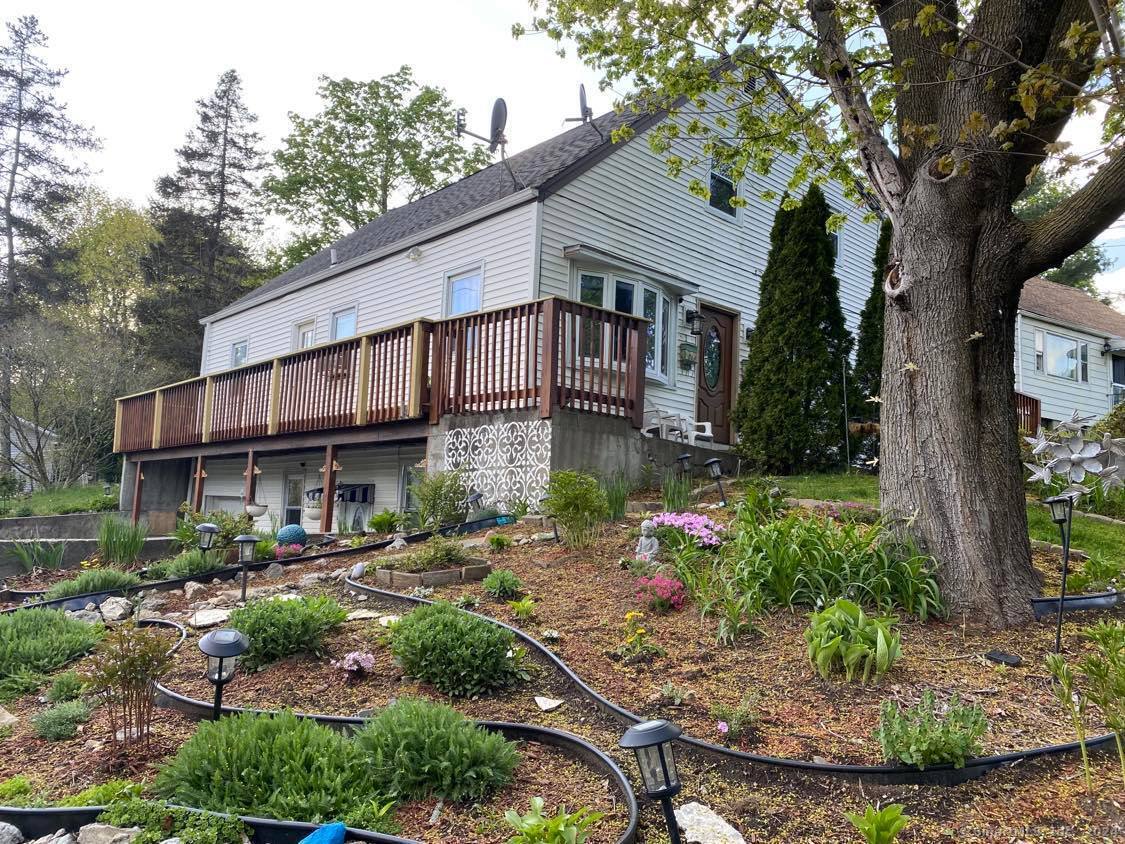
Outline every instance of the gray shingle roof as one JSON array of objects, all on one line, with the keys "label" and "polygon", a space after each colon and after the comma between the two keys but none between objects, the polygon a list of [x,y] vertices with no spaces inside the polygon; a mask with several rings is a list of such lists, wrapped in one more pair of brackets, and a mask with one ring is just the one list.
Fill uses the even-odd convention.
[{"label": "gray shingle roof", "polygon": [[330,249],[336,249],[338,263],[344,263],[374,251],[387,248],[400,241],[528,188],[544,188],[566,178],[571,170],[611,148],[610,131],[624,124],[651,122],[655,115],[618,114],[611,112],[591,121],[601,134],[589,125],[580,125],[510,157],[508,161],[517,183],[502,162],[498,162],[406,205],[395,208],[252,291],[207,319],[276,297],[308,277],[332,267]]},{"label": "gray shingle roof", "polygon": [[1073,325],[1087,327],[1094,333],[1114,337],[1125,337],[1125,315],[1079,289],[1051,282],[1037,275],[1026,282],[1022,291],[1019,306],[1021,310],[1052,320],[1056,320]]}]

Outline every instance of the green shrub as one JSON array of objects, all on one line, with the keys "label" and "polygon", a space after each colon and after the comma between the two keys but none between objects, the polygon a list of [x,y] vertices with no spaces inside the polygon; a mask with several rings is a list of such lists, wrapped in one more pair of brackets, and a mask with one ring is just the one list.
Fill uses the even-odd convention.
[{"label": "green shrub", "polygon": [[491,551],[497,553],[502,552],[512,546],[513,542],[509,536],[502,534],[494,534],[488,537],[488,544]]},{"label": "green shrub", "polygon": [[200,723],[197,729],[159,773],[153,786],[157,794],[173,803],[224,812],[318,823],[334,821],[361,804],[386,792],[388,784],[372,777],[368,760],[355,741],[334,730],[286,712],[271,715],[243,713]]},{"label": "green shrub", "polygon": [[849,683],[859,673],[864,684],[872,676],[880,679],[901,656],[900,636],[895,628],[897,617],[868,617],[856,603],[841,598],[821,612],[809,614],[810,623],[805,633],[810,661],[824,680],[834,671],[843,671]]},{"label": "green shrub", "polygon": [[54,679],[46,694],[47,700],[51,703],[59,703],[77,699],[82,695],[85,685],[81,676],[76,671],[67,671]]},{"label": "green shrub", "polygon": [[862,816],[854,813],[844,813],[848,820],[864,837],[867,844],[893,844],[910,819],[910,817],[903,814],[904,806],[900,804],[891,804],[877,811],[871,805],[867,806]]},{"label": "green shrub", "polygon": [[443,693],[455,697],[476,697],[511,685],[526,676],[521,667],[522,649],[516,648],[514,634],[481,618],[459,610],[445,601],[416,608],[393,627],[391,646],[392,652],[407,674],[429,683]]},{"label": "green shrub", "polygon": [[603,521],[608,517],[608,506],[605,493],[594,476],[585,473],[566,470],[551,473],[545,504],[547,512],[554,518],[560,529],[561,538],[572,548],[586,548],[597,539]]},{"label": "green shrub", "polygon": [[136,562],[142,551],[148,535],[148,527],[141,522],[135,525],[124,519],[113,516],[106,516],[99,524],[98,551],[101,560],[120,566],[127,566]]},{"label": "green shrub", "polygon": [[414,482],[408,487],[418,503],[418,512],[421,525],[424,529],[437,529],[444,525],[463,522],[466,512],[466,500],[468,493],[463,472],[459,470],[429,473],[415,473]]},{"label": "green shrub", "polygon": [[160,561],[149,566],[146,571],[146,576],[149,581],[169,580],[196,576],[223,568],[223,563],[216,553],[212,551],[203,551],[199,549],[191,549],[183,552],[170,560]]},{"label": "green shrub", "polygon": [[482,581],[482,587],[487,594],[498,599],[508,599],[519,595],[523,588],[522,582],[512,571],[505,569],[498,569],[489,573]]},{"label": "green shrub", "polygon": [[592,812],[588,807],[582,807],[573,813],[568,813],[564,804],[554,815],[548,816],[543,815],[544,800],[537,796],[531,799],[530,811],[522,816],[515,810],[509,809],[504,816],[505,822],[518,832],[509,840],[508,844],[581,844],[587,840],[590,828],[604,816],[600,813]]},{"label": "green shrub", "polygon": [[519,759],[515,744],[477,726],[460,713],[445,705],[422,700],[403,699],[385,708],[371,719],[356,735],[356,742],[367,756],[373,781],[380,783],[398,799],[422,799],[434,797],[457,802],[480,799],[508,783]]},{"label": "green shrub", "polygon": [[58,582],[48,589],[44,597],[46,601],[68,598],[80,595],[124,590],[142,583],[139,575],[113,568],[96,568],[84,571],[75,578]]},{"label": "green shrub", "polygon": [[368,522],[368,527],[374,532],[378,534],[386,534],[395,531],[398,526],[400,519],[399,514],[389,509],[385,509],[380,513],[376,513],[371,516]]},{"label": "green shrub", "polygon": [[122,779],[112,779],[103,783],[93,785],[71,796],[59,801],[58,806],[67,807],[107,806],[111,803],[139,798],[142,791],[142,784]]},{"label": "green shrub", "polygon": [[615,521],[619,521],[624,517],[628,495],[630,491],[630,485],[625,475],[621,473],[615,473],[611,476],[601,478],[599,483],[604,493],[607,506],[607,519]]},{"label": "green shrub", "polygon": [[417,550],[407,555],[388,561],[394,569],[409,572],[422,572],[461,567],[471,559],[459,541],[439,535],[433,537],[420,545]]},{"label": "green shrub", "polygon": [[14,517],[21,518],[33,516],[34,514],[33,508],[27,504],[17,506],[13,509],[12,514]]},{"label": "green shrub", "polygon": [[39,569],[54,570],[62,567],[66,549],[65,543],[46,543],[37,541],[24,543],[18,542],[12,543],[10,550],[19,562],[24,571],[29,572]]},{"label": "green shrub", "polygon": [[39,737],[47,740],[54,741],[71,738],[76,735],[78,725],[85,722],[90,718],[91,710],[89,704],[81,700],[73,700],[58,704],[33,716],[32,725]]},{"label": "green shrub", "polygon": [[[21,684],[25,687],[22,692],[17,691],[16,696],[37,687],[43,674],[56,670],[90,650],[103,635],[102,625],[92,625],[67,617],[62,611],[39,608],[28,608],[0,616],[0,681],[12,681],[0,696],[0,700],[9,700],[13,697],[7,693],[19,688]],[[32,682],[31,689],[25,688],[28,682]]]},{"label": "green shrub", "polygon": [[114,740],[127,747],[133,744],[147,744],[151,734],[156,684],[171,665],[172,660],[167,641],[155,630],[137,627],[131,622],[113,627],[97,646],[96,657],[85,676],[90,689],[108,708],[110,733]]},{"label": "green shrub", "polygon": [[132,844],[157,844],[170,838],[177,838],[185,844],[244,844],[250,831],[239,819],[223,817],[171,806],[161,802],[136,799],[124,799],[110,804],[98,817],[99,822],[119,827],[140,827],[143,831],[134,839]]},{"label": "green shrub", "polygon": [[16,775],[0,782],[0,805],[19,807],[26,807],[43,806],[45,802],[29,779],[22,775]]},{"label": "green shrub", "polygon": [[938,764],[952,764],[957,768],[963,767],[967,759],[981,754],[980,739],[989,727],[980,706],[966,706],[961,703],[958,695],[954,694],[939,715],[933,691],[927,690],[918,705],[902,711],[894,701],[884,701],[880,714],[880,725],[876,732],[885,760],[917,766],[919,770]]},{"label": "green shrub", "polygon": [[197,547],[198,541],[197,525],[204,523],[215,524],[219,529],[215,539],[213,549],[218,550],[232,547],[235,536],[251,533],[253,529],[253,519],[246,513],[229,513],[221,510],[205,514],[192,511],[186,502],[179,507],[180,518],[173,536],[181,548],[186,549]]},{"label": "green shrub", "polygon": [[719,702],[713,705],[710,710],[711,717],[716,720],[716,728],[721,738],[726,741],[736,743],[745,737],[749,737],[755,728],[758,717],[758,703],[756,695],[751,694],[743,697],[737,706]]},{"label": "green shrub", "polygon": [[289,655],[304,652],[321,655],[324,635],[345,620],[347,613],[334,599],[322,595],[288,600],[274,599],[254,601],[232,612],[228,625],[246,634],[250,641],[250,648],[241,658],[245,667],[253,669]]}]

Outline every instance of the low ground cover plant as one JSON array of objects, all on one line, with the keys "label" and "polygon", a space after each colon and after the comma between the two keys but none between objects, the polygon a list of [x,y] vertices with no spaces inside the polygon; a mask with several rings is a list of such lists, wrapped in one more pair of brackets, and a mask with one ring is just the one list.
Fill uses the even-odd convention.
[{"label": "low ground cover plant", "polygon": [[704,548],[711,548],[720,545],[726,528],[706,515],[692,512],[662,512],[654,515],[652,521],[658,530],[657,534],[664,544],[669,544],[676,552],[689,545]]},{"label": "low ground cover plant", "polygon": [[293,654],[305,652],[322,655],[324,635],[346,620],[347,612],[333,599],[324,595],[285,600],[275,598],[253,601],[231,613],[229,621],[230,626],[244,633],[250,640],[250,648],[241,658],[246,668],[253,669]]},{"label": "low ground cover plant", "polygon": [[0,701],[7,700],[38,687],[43,675],[62,667],[91,649],[103,635],[103,627],[68,618],[62,611],[41,608],[28,608],[0,616]]},{"label": "low ground cover plant", "polygon": [[509,631],[459,609],[445,601],[419,607],[400,620],[392,629],[391,652],[407,674],[429,683],[443,693],[455,697],[477,697],[512,685],[527,676],[522,667],[522,649],[516,647],[514,635]]},{"label": "low ground cover plant", "polygon": [[587,840],[591,828],[604,816],[600,813],[594,812],[587,807],[582,807],[572,813],[567,812],[565,805],[560,807],[553,815],[544,815],[544,800],[537,796],[531,799],[529,811],[523,815],[512,809],[507,810],[504,817],[506,823],[516,831],[516,835],[509,839],[508,844],[581,844]]},{"label": "low ground cover plant", "polygon": [[382,512],[373,514],[368,521],[368,528],[373,532],[377,534],[387,534],[396,530],[400,522],[400,518],[399,514],[389,509],[385,508]]},{"label": "low ground cover plant", "polygon": [[917,705],[906,709],[891,701],[884,701],[880,714],[880,724],[876,732],[885,760],[915,766],[920,770],[939,764],[953,764],[955,768],[963,767],[967,759],[980,755],[982,751],[981,738],[989,727],[983,711],[979,706],[962,704],[958,695],[954,694],[945,705],[939,706],[933,692],[927,689]]},{"label": "low ground cover plant", "polygon": [[89,704],[81,700],[72,700],[57,704],[37,714],[31,721],[38,737],[51,741],[55,741],[72,738],[77,734],[79,724],[85,723],[90,718],[91,708]]},{"label": "low ground cover plant", "polygon": [[375,658],[373,654],[366,652],[353,651],[348,653],[342,658],[331,662],[332,667],[344,672],[350,681],[356,681],[371,672],[375,665]]},{"label": "low ground cover plant", "polygon": [[107,516],[100,521],[97,547],[100,560],[119,566],[127,566],[137,562],[148,535],[147,525],[141,523],[133,524],[128,520],[113,516]]},{"label": "low ground cover plant", "polygon": [[526,622],[532,619],[535,615],[536,603],[529,595],[520,599],[508,601],[508,605],[519,622]]},{"label": "low ground cover plant", "polygon": [[556,521],[563,541],[572,548],[585,548],[594,542],[600,533],[601,525],[608,516],[608,505],[605,493],[594,476],[585,473],[566,470],[551,473],[544,505],[546,510]]},{"label": "low ground cover plant", "polygon": [[1067,583],[1067,594],[1075,594],[1085,592],[1101,592],[1116,586],[1121,581],[1125,581],[1125,560],[1096,553],[1087,558],[1079,569],[1068,572]]},{"label": "low ground cover plant", "polygon": [[155,844],[173,838],[186,844],[241,844],[247,840],[249,830],[239,819],[223,817],[170,806],[163,802],[144,800],[133,797],[112,802],[98,817],[99,822],[123,828],[140,827],[141,833],[132,839],[132,844]]},{"label": "low ground cover plant", "polygon": [[60,801],[58,805],[66,807],[106,806],[114,802],[139,798],[143,789],[141,784],[130,780],[120,779],[111,779],[103,783],[92,785],[85,789]]},{"label": "low ground cover plant", "polygon": [[890,804],[879,810],[870,805],[866,807],[863,815],[852,813],[845,813],[846,818],[863,836],[867,844],[894,844],[900,834],[911,818],[903,813],[905,807],[900,804]]},{"label": "low ground cover plant", "polygon": [[523,585],[518,576],[508,569],[496,569],[488,574],[482,581],[482,588],[490,596],[497,599],[509,599],[518,596],[523,589]]},{"label": "low ground cover plant", "polygon": [[380,565],[406,572],[422,572],[462,567],[470,561],[470,557],[459,541],[438,535],[423,543],[412,553],[395,558],[391,558]]},{"label": "low ground cover plant", "polygon": [[624,617],[623,639],[616,652],[623,660],[634,661],[652,657],[665,656],[667,651],[653,641],[644,623],[645,614],[637,611],[628,611]]},{"label": "low ground cover plant", "polygon": [[20,807],[28,807],[44,805],[46,801],[38,792],[34,785],[25,775],[15,775],[0,782],[0,805]]},{"label": "low ground cover plant", "polygon": [[87,569],[74,578],[58,582],[51,586],[45,594],[44,599],[48,601],[72,597],[80,595],[123,590],[140,584],[142,580],[137,574],[110,567]]},{"label": "low ground cover plant", "polygon": [[513,543],[511,537],[504,534],[493,534],[488,538],[488,542],[490,550],[495,553],[502,552],[510,547]]},{"label": "low ground cover plant", "polygon": [[822,611],[809,614],[810,623],[805,633],[810,661],[822,679],[828,679],[833,673],[842,671],[849,682],[858,676],[864,684],[871,678],[881,678],[897,660],[901,654],[901,646],[896,617],[870,617],[855,603],[842,598]]},{"label": "low ground cover plant", "polygon": [[200,723],[197,729],[159,773],[153,785],[155,792],[169,802],[216,811],[317,823],[333,821],[385,791],[384,784],[374,779],[368,758],[352,739],[334,730],[286,711],[271,715],[243,713]]},{"label": "low ground cover plant", "polygon": [[449,706],[424,700],[402,699],[380,711],[356,734],[355,741],[366,757],[371,778],[397,799],[439,798],[457,802],[479,800],[507,784],[520,758],[515,745],[498,734],[486,731]]},{"label": "low ground cover plant", "polygon": [[156,581],[191,577],[211,572],[223,567],[223,563],[217,554],[211,551],[203,551],[199,549],[193,549],[183,552],[171,559],[157,562],[148,566],[146,570],[146,576],[149,581]]},{"label": "low ground cover plant", "polygon": [[758,715],[757,696],[752,694],[743,697],[737,706],[720,702],[713,705],[710,710],[710,716],[716,720],[716,731],[722,740],[736,744],[744,738],[749,738],[753,732]]},{"label": "low ground cover plant", "polygon": [[59,703],[77,699],[84,693],[85,685],[82,677],[76,671],[67,671],[57,676],[53,681],[46,694],[49,703]]}]

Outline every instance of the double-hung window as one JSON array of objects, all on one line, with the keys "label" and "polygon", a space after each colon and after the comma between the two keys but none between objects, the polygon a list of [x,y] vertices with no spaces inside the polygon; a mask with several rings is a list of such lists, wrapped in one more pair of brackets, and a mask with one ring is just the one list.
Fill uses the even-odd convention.
[{"label": "double-hung window", "polygon": [[737,214],[737,209],[731,200],[737,196],[737,187],[730,164],[721,160],[721,156],[712,156],[709,185],[709,206],[734,218]]},{"label": "double-hung window", "polygon": [[333,312],[332,317],[332,340],[340,340],[349,338],[355,335],[357,330],[357,312],[355,307],[351,307]]},{"label": "double-hung window", "polygon": [[316,319],[310,319],[296,325],[294,331],[293,346],[294,350],[299,350],[306,349],[314,345],[316,341]]},{"label": "double-hung window", "polygon": [[1074,381],[1089,382],[1089,359],[1088,344],[1079,340],[1039,329],[1034,331],[1035,357],[1035,369],[1045,374]]},{"label": "double-hung window", "polygon": [[480,311],[482,304],[482,275],[480,267],[472,270],[448,276],[448,313],[450,317]]},{"label": "double-hung window", "polygon": [[[582,303],[646,318],[645,358],[646,376],[664,381],[669,375],[674,328],[674,307],[671,297],[657,285],[601,272],[584,271],[579,273],[578,298]],[[581,353],[586,357],[597,358],[604,343],[601,323],[584,324],[579,340]],[[610,338],[610,357],[614,360],[620,352],[623,339],[616,336]]]}]

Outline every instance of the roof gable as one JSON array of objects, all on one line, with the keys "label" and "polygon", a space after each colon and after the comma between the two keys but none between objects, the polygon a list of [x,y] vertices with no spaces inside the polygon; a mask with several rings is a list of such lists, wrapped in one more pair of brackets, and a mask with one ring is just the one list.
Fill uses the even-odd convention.
[{"label": "roof gable", "polygon": [[1125,337],[1125,315],[1098,300],[1080,289],[1051,282],[1037,275],[1026,282],[1021,293],[1019,306],[1021,311],[1049,320],[1087,328],[1106,337]]}]

